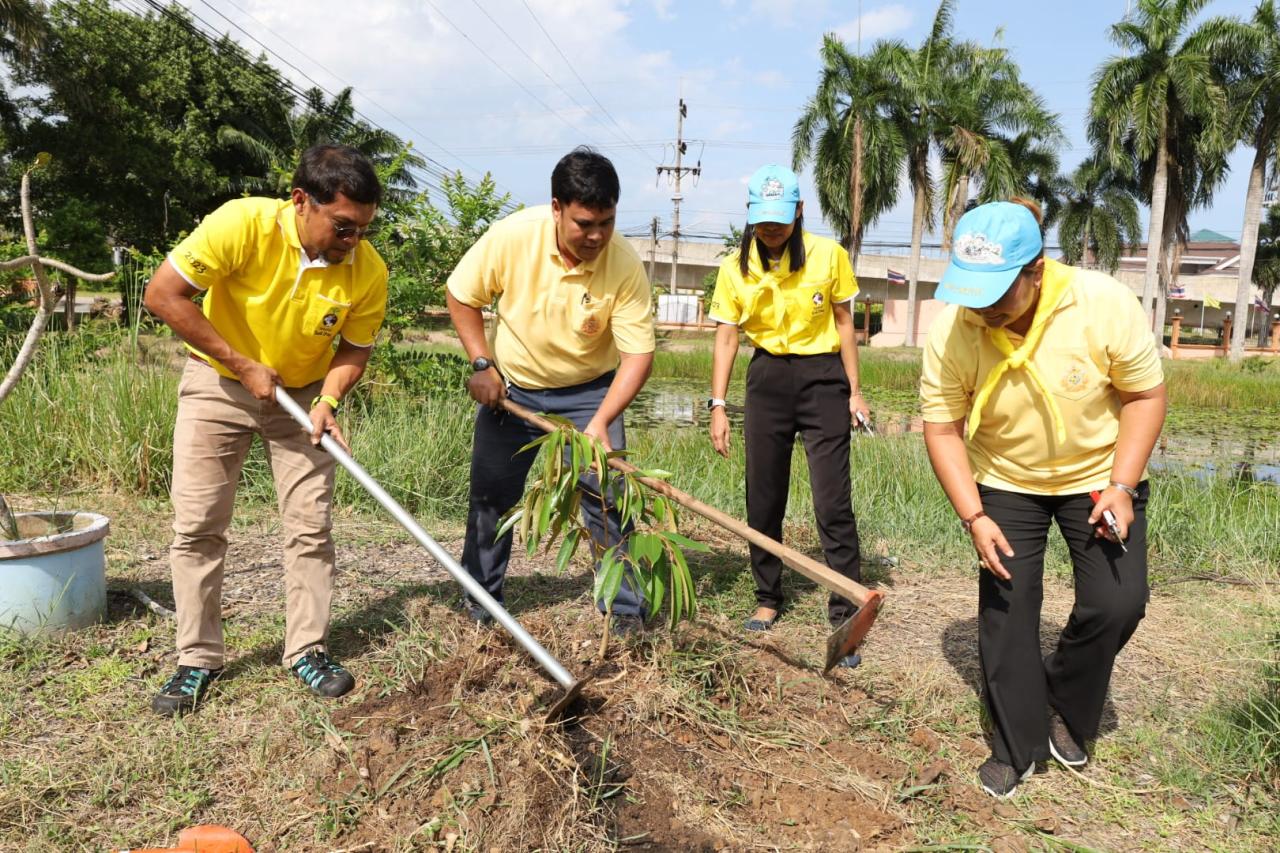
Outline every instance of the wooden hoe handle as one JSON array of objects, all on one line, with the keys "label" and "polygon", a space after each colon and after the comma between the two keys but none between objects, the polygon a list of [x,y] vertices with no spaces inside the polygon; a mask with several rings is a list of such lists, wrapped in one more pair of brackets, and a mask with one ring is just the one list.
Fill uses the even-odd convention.
[{"label": "wooden hoe handle", "polygon": [[[666,481],[645,477],[637,477],[645,486],[664,495],[682,506],[778,557],[784,564],[825,588],[852,601],[860,608],[883,597],[882,593],[873,591],[821,564],[806,555],[751,528],[746,524],[676,488]],[[501,403],[503,409],[546,432],[556,431],[560,426],[504,397]],[[633,474],[639,469],[622,459],[616,457],[609,460],[609,465],[619,471]]]}]

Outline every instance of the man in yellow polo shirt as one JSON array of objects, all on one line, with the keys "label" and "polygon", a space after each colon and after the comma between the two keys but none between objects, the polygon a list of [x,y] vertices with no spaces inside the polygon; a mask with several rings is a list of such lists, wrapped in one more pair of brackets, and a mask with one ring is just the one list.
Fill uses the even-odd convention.
[{"label": "man in yellow polo shirt", "polygon": [[[625,449],[623,413],[648,378],[655,344],[649,285],[639,256],[614,229],[620,181],[608,158],[581,146],[560,160],[551,176],[551,206],[525,209],[498,222],[468,251],[448,280],[447,297],[451,318],[474,369],[467,388],[477,403],[467,527],[462,564],[500,602],[512,541],[511,534],[495,539],[500,517],[520,500],[534,453],[518,451],[540,433],[497,408],[505,396],[535,411],[560,414],[613,450]],[[583,513],[593,537],[607,547],[618,542],[623,533],[616,510],[602,513],[598,498],[582,500]],[[625,582],[613,605],[613,632],[626,635],[642,629],[640,595]],[[492,347],[486,337],[481,310],[496,301],[497,317]],[[480,606],[468,601],[471,617],[483,625],[492,620]]]},{"label": "man in yellow polo shirt", "polygon": [[[325,649],[336,563],[330,525],[335,461],[317,445],[324,432],[344,441],[334,416],[340,401],[362,375],[385,313],[387,270],[374,248],[362,239],[376,213],[382,190],[370,161],[353,147],[324,145],[306,150],[295,173],[290,200],[247,198],[230,201],[211,214],[169,254],[147,287],[145,305],[182,339],[190,353],[179,388],[172,489],[175,534],[170,553],[176,609],[178,669],[152,701],[155,712],[172,716],[194,709],[224,667],[220,596],[229,523],[241,467],[256,433],[263,439],[274,475],[285,535],[286,634],[282,662],[317,695],[337,698],[354,687],[354,679]],[[310,437],[273,401],[277,385],[310,411],[313,428]],[[203,294],[201,307],[191,300]]]}]

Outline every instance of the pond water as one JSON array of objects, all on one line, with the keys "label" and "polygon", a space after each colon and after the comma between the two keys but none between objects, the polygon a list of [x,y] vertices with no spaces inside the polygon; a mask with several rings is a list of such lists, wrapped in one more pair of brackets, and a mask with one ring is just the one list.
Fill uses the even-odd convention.
[{"label": "pond water", "polygon": [[[1189,469],[1198,476],[1213,477],[1224,473],[1245,479],[1280,484],[1280,413],[1270,411],[1245,414],[1210,410],[1176,409],[1171,412],[1152,457],[1151,470]],[[629,427],[708,429],[709,415],[705,407],[708,394],[707,383],[698,380],[678,379],[651,379],[626,413]],[[890,435],[921,433],[922,422],[910,394],[871,395],[868,400],[878,433]],[[740,383],[729,390],[729,421],[741,428],[743,389]]]}]

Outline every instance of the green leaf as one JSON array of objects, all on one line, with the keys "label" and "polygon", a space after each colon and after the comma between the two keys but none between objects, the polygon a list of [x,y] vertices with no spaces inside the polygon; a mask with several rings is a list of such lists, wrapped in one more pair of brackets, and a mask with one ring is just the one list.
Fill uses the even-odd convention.
[{"label": "green leaf", "polygon": [[509,512],[502,522],[495,534],[495,540],[500,539],[514,528],[516,524],[520,522],[524,514],[523,507]]},{"label": "green leaf", "polygon": [[663,469],[655,469],[642,469],[634,472],[634,476],[660,480],[669,480],[674,474]]},{"label": "green leaf", "polygon": [[662,556],[663,550],[662,542],[656,534],[635,532],[627,540],[628,550],[634,559],[644,561],[652,565]]},{"label": "green leaf", "polygon": [[710,547],[704,543],[691,539],[673,531],[666,531],[660,534],[662,537],[678,547],[703,552],[710,552]]},{"label": "green leaf", "polygon": [[32,169],[38,169],[47,166],[52,160],[52,155],[46,151],[41,151],[35,156]]},{"label": "green leaf", "polygon": [[604,605],[606,609],[610,608],[620,588],[625,564],[616,559],[616,546],[607,550],[601,558],[601,566],[596,578],[594,586],[594,599]]},{"label": "green leaf", "polygon": [[666,586],[665,575],[669,569],[665,564],[665,560],[660,559],[653,567],[645,593],[648,609],[648,619],[653,619],[660,611],[666,596]]},{"label": "green leaf", "polygon": [[576,551],[579,541],[581,529],[577,528],[570,531],[565,537],[558,552],[556,560],[556,568],[560,573],[564,573],[567,569],[569,563]]}]

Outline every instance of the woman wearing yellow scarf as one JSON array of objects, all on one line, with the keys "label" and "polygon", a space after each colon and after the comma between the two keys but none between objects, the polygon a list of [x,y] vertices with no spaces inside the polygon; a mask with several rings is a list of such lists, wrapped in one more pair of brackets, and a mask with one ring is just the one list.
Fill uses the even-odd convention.
[{"label": "woman wearing yellow scarf", "polygon": [[[924,354],[921,388],[925,443],[936,474],[979,558],[979,651],[984,680],[984,699],[992,724],[992,757],[978,769],[981,783],[992,796],[1007,797],[1049,755],[1069,766],[1086,764],[1085,743],[1096,737],[1115,658],[1143,616],[1148,595],[1146,548],[1147,462],[1164,421],[1166,403],[1162,371],[1149,324],[1131,290],[1105,274],[1073,268],[1044,258],[1038,208],[1020,201],[981,205],[964,215],[956,226],[952,259],[935,297],[951,304],[931,326]],[[1039,635],[1044,552],[1051,523],[1056,522],[1068,547],[1074,570],[1075,606],[1052,654],[1042,660]],[[1116,534],[1108,530],[1107,515],[1114,516]]]},{"label": "woman wearing yellow scarf", "polygon": [[[731,433],[724,406],[740,329],[755,348],[748,371],[744,428],[748,524],[753,528],[780,541],[790,484],[790,466],[796,433],[803,435],[819,533],[829,566],[847,577],[860,581],[860,543],[850,495],[850,430],[856,416],[870,417],[861,394],[851,304],[858,290],[847,254],[835,241],[805,233],[797,176],[785,167],[770,164],[759,169],[749,181],[747,223],[739,250],[728,257],[720,267],[709,316],[719,324],[714,348],[711,390],[711,440],[716,451],[727,458]],[[780,559],[752,545],[751,562],[756,584],[757,610],[744,624],[748,631],[769,630],[783,607]],[[827,614],[834,627],[854,613],[852,602],[832,594]],[[857,667],[859,655],[849,655],[839,665]]]}]

